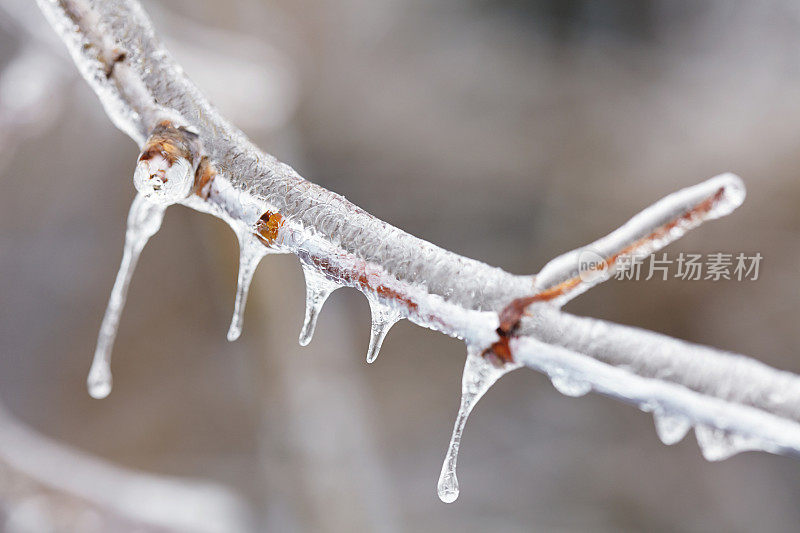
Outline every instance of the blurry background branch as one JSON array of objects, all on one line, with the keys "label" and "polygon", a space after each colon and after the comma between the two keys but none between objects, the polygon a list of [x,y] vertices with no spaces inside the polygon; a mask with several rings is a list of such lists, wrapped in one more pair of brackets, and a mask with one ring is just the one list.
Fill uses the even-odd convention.
[{"label": "blurry background branch", "polygon": [[114,466],[58,444],[29,430],[0,407],[0,496],[5,502],[4,531],[134,531],[142,528],[167,531],[196,531],[200,533],[220,533],[245,530],[253,526],[247,504],[226,488],[210,483],[145,474]]}]

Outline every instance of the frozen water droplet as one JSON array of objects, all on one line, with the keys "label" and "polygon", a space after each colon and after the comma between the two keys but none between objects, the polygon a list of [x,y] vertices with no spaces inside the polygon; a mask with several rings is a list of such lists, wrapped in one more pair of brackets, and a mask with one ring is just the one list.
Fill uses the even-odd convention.
[{"label": "frozen water droplet", "polygon": [[451,472],[447,472],[444,476],[440,477],[437,489],[440,500],[445,503],[452,503],[459,497],[459,487],[457,477],[454,470]]},{"label": "frozen water droplet", "polygon": [[753,450],[769,449],[769,447],[763,445],[759,439],[752,437],[748,437],[703,425],[698,425],[695,429],[696,438],[705,459],[709,461],[719,461],[724,460],[744,451]]},{"label": "frozen water droplet", "polygon": [[563,369],[558,369],[550,374],[551,384],[562,394],[572,397],[579,397],[585,395],[592,390],[591,384],[588,382],[576,377],[570,376]]},{"label": "frozen water droplet", "polygon": [[307,346],[312,339],[320,312],[327,299],[333,291],[341,286],[330,280],[310,266],[303,263],[302,266],[306,284],[306,305],[304,322],[299,337],[299,342],[301,346]]},{"label": "frozen water droplet", "polygon": [[369,345],[366,359],[368,363],[373,363],[377,357],[385,337],[389,330],[401,317],[399,313],[394,309],[383,303],[374,295],[370,292],[366,293],[369,303],[371,311],[371,329]]},{"label": "frozen water droplet", "polygon": [[134,174],[134,185],[139,193],[152,202],[168,206],[179,202],[189,196],[194,182],[194,174],[192,163],[183,157],[178,157],[173,160],[169,160],[159,153],[147,159],[139,159]]},{"label": "frozen water droplet", "polygon": [[669,414],[660,409],[656,409],[653,414],[656,431],[659,438],[665,445],[670,445],[675,444],[681,441],[690,429],[691,425],[690,421],[685,416]]},{"label": "frozen water droplet", "polygon": [[97,363],[93,363],[87,379],[87,386],[90,396],[96,399],[102,399],[108,396],[112,389],[112,377],[110,368],[105,361],[98,361]]},{"label": "frozen water droplet", "polygon": [[481,349],[468,345],[468,353],[462,378],[462,389],[460,405],[447,452],[442,467],[437,487],[439,498],[446,503],[451,503],[456,500],[459,494],[459,487],[456,472],[458,454],[461,440],[466,422],[474,406],[496,381],[505,374],[521,366],[517,364],[508,364],[500,368],[496,367],[481,356]]},{"label": "frozen water droplet", "polygon": [[245,309],[250,285],[258,265],[262,258],[269,253],[269,249],[260,242],[248,229],[236,231],[239,242],[240,256],[234,310],[230,326],[227,335],[227,341],[237,340],[241,334]]},{"label": "frozen water droplet", "polygon": [[371,364],[376,360],[386,335],[391,327],[396,321],[393,321],[389,323],[383,322],[376,322],[373,320],[371,327],[370,339],[367,354],[366,361]]},{"label": "frozen water droplet", "polygon": [[642,402],[638,405],[639,409],[646,413],[650,413],[655,411],[660,408],[657,402],[647,400]]},{"label": "frozen water droplet", "polygon": [[696,438],[705,459],[709,461],[719,461],[730,457],[739,451],[730,438],[724,431],[706,426],[702,425],[698,425],[695,429]]},{"label": "frozen water droplet", "polygon": [[107,306],[100,329],[91,369],[87,381],[90,395],[96,398],[104,398],[110,393],[112,384],[110,365],[111,353],[118,328],[120,317],[125,304],[129,284],[141,251],[147,242],[159,229],[163,220],[165,206],[147,201],[142,194],[137,194],[129,211],[123,256]]}]

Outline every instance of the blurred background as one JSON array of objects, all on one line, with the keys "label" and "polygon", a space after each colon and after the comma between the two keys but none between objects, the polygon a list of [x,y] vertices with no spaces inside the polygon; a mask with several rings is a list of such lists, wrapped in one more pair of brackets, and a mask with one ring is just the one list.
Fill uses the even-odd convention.
[{"label": "blurred background", "polygon": [[[800,461],[752,452],[713,465],[703,460],[692,435],[674,447],[661,445],[648,415],[597,395],[576,399],[561,396],[543,375],[521,370],[504,378],[475,409],[463,439],[459,473],[462,495],[452,506],[438,502],[436,482],[458,404],[465,349],[461,343],[404,322],[393,328],[375,365],[364,363],[369,329],[368,304],[356,291],[338,290],[326,305],[311,346],[297,346],[305,293],[300,268],[291,256],[268,257],[256,275],[241,340],[229,345],[225,339],[236,285],[236,238],[221,221],[181,208],[169,208],[162,230],[145,249],[130,291],[114,353],[115,390],[106,401],[91,400],[84,384],[103,311],[120,258],[137,148],[108,119],[32,1],[0,0],[0,493],[0,530],[12,532],[111,531],[468,531],[796,531],[800,518]],[[610,281],[571,303],[567,309],[751,355],[773,366],[799,373],[800,151],[800,8],[794,1],[424,0],[146,0],[145,6],[171,51],[209,98],[262,148],[375,215],[437,245],[518,273],[534,273],[550,258],[605,234],[665,194],[725,171],[740,173],[748,187],[748,201],[730,217],[704,226],[670,247],[669,252],[760,252],[764,257],[758,282]]]}]

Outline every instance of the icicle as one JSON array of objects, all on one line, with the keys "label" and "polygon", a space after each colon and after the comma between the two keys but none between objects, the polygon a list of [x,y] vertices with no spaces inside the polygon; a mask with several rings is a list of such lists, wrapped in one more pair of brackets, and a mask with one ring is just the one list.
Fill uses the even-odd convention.
[{"label": "icicle", "polygon": [[88,391],[91,396],[98,399],[105,398],[110,393],[112,386],[112,378],[110,368],[111,351],[117,332],[120,316],[125,303],[128,287],[139,256],[148,239],[158,231],[162,223],[165,206],[149,202],[142,194],[137,194],[129,211],[123,256],[109,300],[99,333],[93,360],[87,380]]},{"label": "icicle", "polygon": [[771,448],[757,438],[732,433],[719,429],[703,425],[698,425],[695,429],[695,435],[699,446],[705,459],[709,461],[719,461],[727,459],[741,452],[751,450],[760,450],[765,449],[771,452]]},{"label": "icicle", "polygon": [[306,305],[304,322],[299,337],[299,344],[306,347],[310,342],[313,336],[319,314],[323,306],[330,294],[341,286],[327,278],[312,267],[302,263],[306,286]]},{"label": "icicle", "polygon": [[591,391],[591,384],[579,378],[568,376],[564,371],[559,369],[550,375],[551,382],[556,389],[562,394],[572,397],[578,397],[586,395],[587,393]]},{"label": "icicle", "polygon": [[687,433],[691,427],[690,421],[685,417],[679,415],[669,414],[665,413],[662,409],[656,409],[653,414],[656,431],[659,438],[665,445],[670,445],[675,444],[681,441]]},{"label": "icicle", "polygon": [[456,471],[457,461],[460,444],[464,428],[470,413],[474,406],[496,381],[505,374],[521,366],[517,364],[508,364],[501,368],[496,367],[480,355],[481,350],[468,345],[468,353],[462,378],[462,387],[461,400],[448,449],[443,463],[437,487],[439,498],[446,503],[452,503],[458,498],[459,489]]},{"label": "icicle", "polygon": [[391,328],[401,317],[399,313],[394,309],[381,302],[378,297],[370,292],[365,292],[371,309],[371,328],[370,339],[366,359],[368,363],[372,363],[376,360],[386,335]]},{"label": "icicle", "polygon": [[241,334],[245,309],[251,282],[259,263],[263,257],[269,253],[269,249],[262,243],[247,229],[236,230],[239,243],[240,256],[234,310],[227,336],[227,341],[236,341]]}]

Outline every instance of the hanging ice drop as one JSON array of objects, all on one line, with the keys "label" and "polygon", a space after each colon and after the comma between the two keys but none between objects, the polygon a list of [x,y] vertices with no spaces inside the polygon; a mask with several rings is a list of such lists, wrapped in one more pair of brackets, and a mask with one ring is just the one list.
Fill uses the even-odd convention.
[{"label": "hanging ice drop", "polygon": [[697,425],[695,428],[695,435],[704,458],[708,461],[719,461],[727,459],[743,451],[762,450],[770,451],[773,447],[757,438],[725,431],[720,429],[704,425]]},{"label": "hanging ice drop", "polygon": [[237,340],[241,334],[243,322],[243,318],[251,282],[258,265],[262,258],[269,253],[269,249],[262,243],[249,230],[245,229],[237,231],[240,253],[237,287],[233,316],[227,335],[227,341]]},{"label": "hanging ice drop", "polygon": [[147,242],[160,228],[166,206],[148,201],[142,194],[137,194],[129,211],[123,256],[101,325],[93,360],[87,380],[88,391],[92,397],[100,399],[108,396],[112,387],[112,378],[110,368],[111,353],[118,328],[121,312],[124,307],[129,284],[140,253]]},{"label": "hanging ice drop", "polygon": [[457,461],[460,444],[464,428],[470,413],[474,406],[496,381],[505,374],[521,366],[515,363],[507,364],[500,368],[495,366],[481,356],[481,350],[468,345],[468,353],[462,377],[462,389],[460,405],[447,452],[442,467],[437,487],[438,495],[441,500],[446,503],[453,503],[459,496],[459,487],[456,472]]},{"label": "hanging ice drop", "polygon": [[578,397],[586,395],[592,388],[590,383],[578,377],[569,376],[564,370],[560,369],[550,374],[551,383],[561,394],[572,397]]},{"label": "hanging ice drop", "polygon": [[668,414],[661,409],[657,409],[653,412],[653,416],[657,434],[660,440],[666,445],[671,445],[680,442],[685,436],[691,427],[690,421],[685,417],[678,415]]},{"label": "hanging ice drop", "polygon": [[313,336],[321,309],[328,298],[333,291],[340,287],[336,282],[331,281],[312,267],[301,262],[306,285],[306,299],[305,316],[302,328],[299,337],[299,344],[306,347],[310,342]]},{"label": "hanging ice drop", "polygon": [[400,320],[401,316],[396,310],[383,303],[372,293],[366,292],[371,312],[371,328],[370,339],[366,357],[367,363],[372,363],[376,360],[384,340],[388,332],[395,323]]}]

